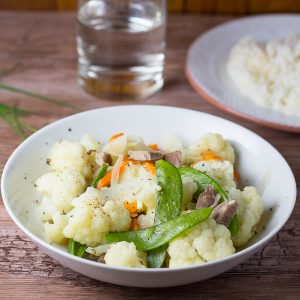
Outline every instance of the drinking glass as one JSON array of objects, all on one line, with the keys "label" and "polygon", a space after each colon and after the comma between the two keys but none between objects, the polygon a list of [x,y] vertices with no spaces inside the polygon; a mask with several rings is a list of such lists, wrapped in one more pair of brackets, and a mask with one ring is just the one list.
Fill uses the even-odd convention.
[{"label": "drinking glass", "polygon": [[99,97],[110,99],[142,99],[150,96],[163,86],[163,74],[165,55],[166,2],[166,0],[78,0],[78,25],[77,46],[79,70],[79,83],[86,91]]}]

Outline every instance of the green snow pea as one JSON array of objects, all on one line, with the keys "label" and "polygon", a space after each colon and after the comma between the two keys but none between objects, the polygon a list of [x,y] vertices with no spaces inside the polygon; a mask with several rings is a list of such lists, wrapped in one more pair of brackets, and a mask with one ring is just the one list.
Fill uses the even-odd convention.
[{"label": "green snow pea", "polygon": [[140,251],[146,251],[154,249],[166,244],[171,240],[185,231],[190,228],[208,219],[213,209],[209,207],[196,210],[178,217],[169,221],[140,230],[136,230],[124,232],[117,232],[109,233],[106,237],[106,242],[111,243],[123,241],[132,242],[136,245],[136,248]]},{"label": "green snow pea", "polygon": [[67,252],[75,256],[82,257],[85,252],[85,251],[87,247],[86,245],[83,245],[77,242],[72,239],[69,239],[67,247]]},{"label": "green snow pea", "polygon": [[223,201],[227,199],[228,199],[228,197],[226,193],[216,181],[206,174],[205,173],[190,167],[181,167],[178,169],[180,174],[185,177],[189,177],[197,184],[198,188],[195,194],[197,197],[200,193],[204,192],[205,188],[209,185],[213,186],[213,187],[217,193],[219,193]]},{"label": "green snow pea", "polygon": [[[157,204],[155,217],[154,221],[154,225],[166,222],[179,216],[181,211],[183,194],[182,187],[182,180],[177,168],[170,163],[163,160],[156,161],[156,173],[158,185],[162,188],[157,194]],[[158,268],[162,266],[165,259],[167,255],[167,249],[168,245],[166,244],[158,248],[149,251],[147,258],[147,263],[148,267],[153,268]]]},{"label": "green snow pea", "polygon": [[92,187],[96,188],[99,181],[105,174],[107,170],[108,166],[108,164],[104,164],[97,172],[97,174],[95,176],[91,185]]},{"label": "green snow pea", "polygon": [[[207,186],[210,185],[214,188],[216,192],[220,194],[221,198],[221,202],[222,202],[228,199],[228,195],[227,194],[216,181],[206,174],[205,173],[190,167],[182,167],[178,169],[181,176],[189,177],[197,184],[198,188],[198,189],[195,194],[197,196],[204,191]],[[231,221],[229,228],[232,236],[236,235],[238,231],[238,220],[236,216],[237,215],[234,215]]]},{"label": "green snow pea", "polygon": [[237,216],[236,213],[233,217],[229,226],[230,231],[232,236],[234,236],[238,233],[239,227]]}]

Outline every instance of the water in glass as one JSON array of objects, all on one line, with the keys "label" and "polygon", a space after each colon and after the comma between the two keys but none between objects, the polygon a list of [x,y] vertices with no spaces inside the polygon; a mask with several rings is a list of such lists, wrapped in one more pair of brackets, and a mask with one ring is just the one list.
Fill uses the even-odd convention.
[{"label": "water in glass", "polygon": [[79,1],[77,50],[79,57],[79,80],[84,89],[93,94],[102,97],[112,99],[136,99],[145,98],[151,95],[161,88],[163,84],[163,76],[165,41],[165,0],[154,1],[118,0],[90,0],[88,1]]}]

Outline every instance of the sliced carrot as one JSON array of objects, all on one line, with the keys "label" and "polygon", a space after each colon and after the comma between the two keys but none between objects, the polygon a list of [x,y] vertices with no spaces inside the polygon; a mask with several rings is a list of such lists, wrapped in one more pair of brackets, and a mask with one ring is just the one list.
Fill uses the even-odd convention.
[{"label": "sliced carrot", "polygon": [[201,155],[200,159],[194,162],[191,166],[193,166],[197,163],[201,161],[218,160],[222,160],[222,158],[214,153],[214,152],[210,150],[206,150],[202,152]]},{"label": "sliced carrot", "polygon": [[147,170],[148,171],[154,175],[155,177],[156,175],[156,168],[154,162],[148,161],[140,161],[134,160],[127,158],[123,161],[126,161],[128,164],[129,162],[135,165],[140,165],[144,166]]},{"label": "sliced carrot", "polygon": [[200,159],[201,161],[216,160],[222,160],[222,158],[214,153],[214,152],[210,150],[206,150],[201,153],[201,159]]},{"label": "sliced carrot", "polygon": [[142,165],[151,173],[155,176],[156,176],[156,168],[154,164],[155,163],[149,162],[143,162]]},{"label": "sliced carrot", "polygon": [[125,208],[129,211],[128,212],[132,214],[137,212],[137,203],[136,201],[132,202],[126,201],[124,203]]},{"label": "sliced carrot", "polygon": [[158,151],[159,151],[159,148],[157,144],[149,144],[148,146],[151,150]]},{"label": "sliced carrot", "polygon": [[120,133],[116,134],[110,137],[109,141],[111,142],[112,141],[118,138],[119,137],[124,135],[124,133]]},{"label": "sliced carrot", "polygon": [[234,179],[237,181],[241,180],[240,179],[240,175],[238,171],[234,168]]},{"label": "sliced carrot", "polygon": [[110,186],[111,182],[112,172],[110,169],[109,173],[108,171],[105,176],[98,181],[97,188],[98,189],[100,190],[102,187],[106,187]]},{"label": "sliced carrot", "polygon": [[130,230],[138,230],[139,229],[139,225],[136,217],[132,218],[132,219],[130,227]]},{"label": "sliced carrot", "polygon": [[[110,170],[104,177],[100,179],[97,185],[97,189],[99,189],[100,191],[101,188],[110,186],[111,182],[112,174],[112,170]],[[125,171],[127,166],[127,162],[123,160],[123,161],[120,167],[119,172],[119,177]]]}]

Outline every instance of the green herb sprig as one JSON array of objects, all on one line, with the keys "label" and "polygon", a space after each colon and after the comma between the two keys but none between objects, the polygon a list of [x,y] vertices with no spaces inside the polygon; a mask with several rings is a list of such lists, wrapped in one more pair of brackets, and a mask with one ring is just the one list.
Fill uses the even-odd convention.
[{"label": "green herb sprig", "polygon": [[32,92],[22,89],[12,86],[6,84],[0,83],[0,89],[5,90],[11,92],[22,94],[39,100],[44,101],[61,106],[66,107],[74,109],[72,110],[80,111],[80,110],[77,106],[67,103],[62,100],[59,100],[51,98],[47,96],[41,95],[37,93]]},{"label": "green herb sprig", "polygon": [[28,137],[28,133],[32,133],[36,131],[37,129],[19,119],[20,116],[25,116],[31,113],[31,112],[26,110],[20,109],[15,106],[11,106],[1,103],[0,104],[0,118],[10,126],[22,139],[26,139]]},{"label": "green herb sprig", "polygon": [[[37,129],[23,121],[18,117],[28,115],[32,113],[31,111],[18,108],[15,105],[11,106],[0,102],[0,118],[10,126],[22,139],[26,139],[28,137],[28,133],[34,133]],[[55,99],[47,96],[41,95],[37,93],[29,91],[16,87],[2,83],[0,83],[0,90],[5,90],[9,92],[21,94],[35,99],[64,107],[70,108],[76,111],[81,111],[77,106],[67,103],[62,100]],[[14,71],[18,67],[19,63],[17,63],[12,66],[2,70],[0,70],[0,79],[8,75]]]}]

